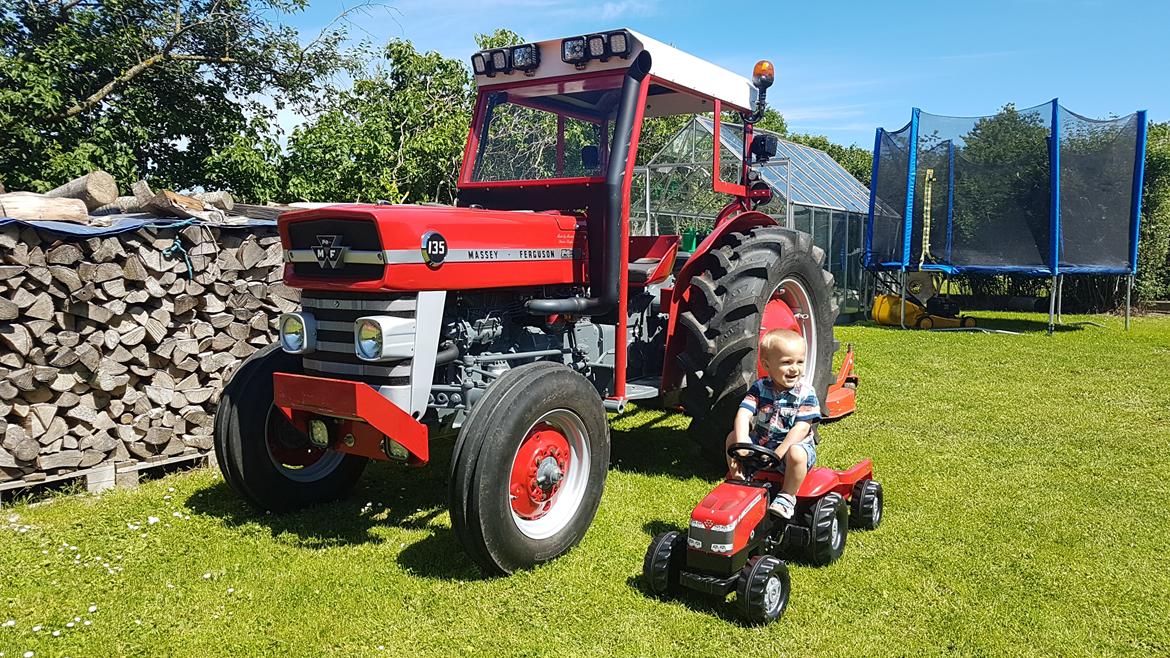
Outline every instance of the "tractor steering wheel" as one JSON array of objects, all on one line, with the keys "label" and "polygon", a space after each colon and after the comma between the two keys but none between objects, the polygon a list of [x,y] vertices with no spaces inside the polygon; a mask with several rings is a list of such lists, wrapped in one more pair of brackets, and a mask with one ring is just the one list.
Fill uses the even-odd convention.
[{"label": "tractor steering wheel", "polygon": [[727,448],[727,455],[739,461],[746,466],[752,467],[756,470],[770,469],[780,464],[783,460],[775,451],[753,443],[735,443]]}]

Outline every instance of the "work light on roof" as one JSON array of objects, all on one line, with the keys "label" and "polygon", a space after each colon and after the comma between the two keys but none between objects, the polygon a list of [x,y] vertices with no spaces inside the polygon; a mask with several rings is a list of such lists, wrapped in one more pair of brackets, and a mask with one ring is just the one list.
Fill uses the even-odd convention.
[{"label": "work light on roof", "polygon": [[630,41],[627,33],[624,31],[613,32],[608,34],[608,44],[610,54],[614,56],[625,57],[629,55],[630,47]]},{"label": "work light on roof", "polygon": [[492,68],[497,72],[510,72],[511,69],[509,59],[509,55],[507,51],[503,49],[497,49],[490,52]]},{"label": "work light on roof", "polygon": [[513,68],[521,71],[530,72],[534,70],[539,66],[540,61],[539,48],[534,44],[525,44],[512,48],[511,53],[511,63]]},{"label": "work light on roof", "polygon": [[472,54],[471,60],[474,72],[477,75],[486,75],[490,76],[494,75],[494,72],[489,71],[488,60],[483,52]]},{"label": "work light on roof", "polygon": [[589,35],[587,39],[589,55],[591,59],[607,59],[607,38],[603,35]]},{"label": "work light on roof", "polygon": [[585,37],[575,37],[562,40],[561,54],[562,61],[579,66],[583,65],[588,58],[586,47],[586,41]]}]

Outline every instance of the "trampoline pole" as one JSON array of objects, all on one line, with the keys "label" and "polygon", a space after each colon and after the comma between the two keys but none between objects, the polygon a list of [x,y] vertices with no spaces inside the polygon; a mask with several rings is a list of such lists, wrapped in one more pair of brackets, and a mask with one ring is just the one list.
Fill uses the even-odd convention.
[{"label": "trampoline pole", "polygon": [[906,272],[903,268],[900,273],[900,325],[902,329],[906,329],[905,321],[906,295]]},{"label": "trampoline pole", "polygon": [[1127,278],[1126,304],[1125,315],[1125,329],[1127,332],[1130,328],[1131,308],[1131,297],[1134,280],[1134,276],[1131,273]]},{"label": "trampoline pole", "polygon": [[1053,331],[1057,330],[1057,322],[1054,321],[1057,316],[1057,275],[1053,274],[1051,284],[1048,288],[1048,335],[1051,336]]},{"label": "trampoline pole", "polygon": [[1064,275],[1060,274],[1057,279],[1056,322],[1059,324],[1063,324],[1062,320],[1063,298],[1063,285]]}]

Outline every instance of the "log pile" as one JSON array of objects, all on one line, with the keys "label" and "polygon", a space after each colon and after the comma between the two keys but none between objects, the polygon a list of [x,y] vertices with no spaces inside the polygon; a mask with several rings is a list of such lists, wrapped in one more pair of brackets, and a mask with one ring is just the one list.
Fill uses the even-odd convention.
[{"label": "log pile", "polygon": [[281,284],[282,252],[275,228],[234,229],[195,224],[177,228],[144,229],[115,236],[62,241],[50,233],[13,223],[0,227],[0,482],[51,475],[113,462],[142,460],[211,449],[214,408],[223,382],[242,359],[275,340],[275,321],[280,312],[296,310],[300,293]]}]

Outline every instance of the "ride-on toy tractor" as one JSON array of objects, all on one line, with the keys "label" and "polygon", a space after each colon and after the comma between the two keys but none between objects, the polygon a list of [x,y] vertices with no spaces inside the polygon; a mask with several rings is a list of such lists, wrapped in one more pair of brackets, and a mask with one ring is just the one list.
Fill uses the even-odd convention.
[{"label": "ride-on toy tractor", "polygon": [[722,597],[733,591],[742,616],[748,623],[761,624],[777,620],[786,610],[790,594],[790,579],[785,558],[803,561],[818,566],[828,565],[842,556],[849,528],[875,530],[882,521],[883,495],[881,485],[873,479],[873,465],[867,459],[842,472],[818,466],[811,469],[798,490],[796,512],[789,521],[768,512],[769,504],[782,487],[783,476],[773,468],[781,463],[781,457],[771,450],[755,444],[733,444],[727,453],[738,459],[747,479],[723,481],[693,509],[686,535],[673,530],[656,535],[648,548],[643,565],[643,581],[652,592],[661,596],[679,594],[685,589]]},{"label": "ride-on toy tractor", "polygon": [[[757,173],[777,151],[774,139],[752,135],[774,75],[768,62],[758,64],[751,81],[637,33],[615,30],[478,52],[471,57],[478,92],[459,177],[456,205],[345,205],[286,213],[278,221],[286,262],[283,281],[301,292],[301,310],[280,316],[280,343],[257,353],[237,368],[221,396],[215,423],[216,456],[228,484],[261,509],[284,510],[340,497],[352,487],[369,460],[391,460],[421,467],[430,461],[433,434],[459,431],[451,459],[449,497],[452,526],[469,557],[490,573],[506,573],[554,558],[578,543],[596,514],[607,472],[611,447],[606,411],[621,411],[629,400],[652,402],[693,415],[692,433],[712,455],[722,459],[722,441],[712,441],[712,427],[726,432],[741,397],[756,376],[759,332],[782,326],[804,335],[809,352],[806,381],[845,414],[852,408],[852,389],[833,385],[833,282],[809,236],[786,228],[759,208],[773,195]],[[712,190],[728,197],[711,234],[689,254],[679,252],[679,235],[630,235],[630,189],[643,122],[653,117],[710,112],[718,146],[721,127],[743,137],[743,165],[720,166],[720,147],[711,151]]]}]

